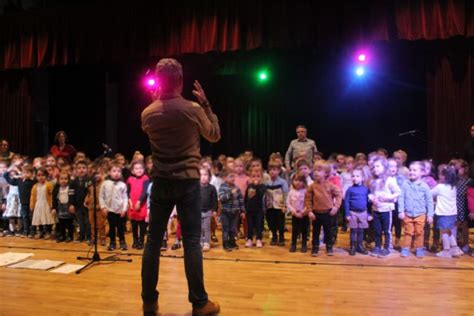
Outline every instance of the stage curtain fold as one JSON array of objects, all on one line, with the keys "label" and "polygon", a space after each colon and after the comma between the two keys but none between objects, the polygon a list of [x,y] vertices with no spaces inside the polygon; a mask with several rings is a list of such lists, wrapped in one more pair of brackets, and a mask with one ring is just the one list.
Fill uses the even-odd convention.
[{"label": "stage curtain fold", "polygon": [[20,73],[13,73],[0,73],[0,138],[6,138],[9,142],[11,151],[19,153],[27,153],[31,152],[31,142],[33,130],[32,101],[29,84],[28,80],[24,74]]},{"label": "stage curtain fold", "polygon": [[49,10],[26,12],[0,18],[0,70],[86,63],[119,62],[187,53],[203,53],[213,51],[225,51],[248,50],[258,48],[303,48],[349,42],[366,42],[384,40],[426,40],[445,39],[458,36],[474,37],[474,13],[472,0],[372,0],[321,4],[314,1],[278,1],[268,2],[264,0],[192,1],[176,0],[169,3],[146,2],[140,1],[132,5],[119,2],[112,7],[103,3],[92,8],[82,7],[62,10],[58,12]]},{"label": "stage curtain fold", "polygon": [[447,161],[451,158],[463,155],[462,150],[469,137],[470,126],[474,123],[474,57],[473,44],[469,46],[453,45],[447,48],[432,47],[433,52],[427,63],[426,75],[428,136],[430,140],[429,148],[431,157],[435,158],[438,162]]}]

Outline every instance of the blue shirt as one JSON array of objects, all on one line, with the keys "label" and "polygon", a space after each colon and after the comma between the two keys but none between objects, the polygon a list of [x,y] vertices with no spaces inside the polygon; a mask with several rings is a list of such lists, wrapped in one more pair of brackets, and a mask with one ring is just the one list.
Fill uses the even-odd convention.
[{"label": "blue shirt", "polygon": [[362,211],[366,211],[368,203],[369,189],[365,186],[361,184],[359,185],[354,184],[354,185],[348,188],[345,195],[344,203],[345,213],[345,217],[350,216],[350,211],[353,210]]},{"label": "blue shirt", "polygon": [[399,214],[404,212],[408,217],[417,217],[425,214],[429,217],[433,217],[434,211],[433,202],[433,198],[430,190],[428,186],[424,181],[419,180],[414,182],[412,181],[405,181],[402,186],[402,192],[398,200],[399,205],[398,210]]}]

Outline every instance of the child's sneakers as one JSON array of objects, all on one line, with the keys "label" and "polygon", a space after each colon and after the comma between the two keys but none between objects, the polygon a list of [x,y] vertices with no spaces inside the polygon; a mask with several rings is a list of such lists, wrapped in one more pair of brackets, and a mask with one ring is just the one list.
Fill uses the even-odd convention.
[{"label": "child's sneakers", "polygon": [[247,248],[251,248],[253,245],[253,241],[250,239],[248,239],[245,244],[246,249]]},{"label": "child's sneakers", "polygon": [[116,244],[114,243],[110,243],[109,247],[108,248],[109,251],[112,251],[116,249]]},{"label": "child's sneakers", "polygon": [[168,246],[167,245],[167,241],[165,239],[162,241],[161,250],[162,251],[166,251]]},{"label": "child's sneakers", "polygon": [[178,241],[177,241],[171,246],[171,250],[176,250],[180,248],[181,248],[181,243]]},{"label": "child's sneakers", "polygon": [[239,246],[237,244],[235,239],[231,239],[229,242],[230,245],[232,249],[238,250],[239,248]]},{"label": "child's sneakers", "polygon": [[356,247],[356,252],[363,255],[368,255],[369,253],[369,251],[365,248],[363,247],[362,242],[360,245]]},{"label": "child's sneakers", "polygon": [[319,248],[317,247],[313,247],[312,249],[311,256],[316,257],[319,255]]},{"label": "child's sneakers", "polygon": [[262,248],[263,246],[263,244],[261,240],[257,240],[256,243],[256,247],[258,248]]},{"label": "child's sneakers", "polygon": [[456,247],[452,247],[450,250],[450,252],[451,256],[456,258],[461,257],[464,253],[457,245]]},{"label": "child's sneakers", "polygon": [[301,252],[304,253],[308,252],[307,251],[307,245],[305,244],[303,244],[301,248]]},{"label": "child's sneakers", "polygon": [[120,242],[120,249],[124,251],[128,249],[126,244],[125,241],[121,241],[123,242]]},{"label": "child's sneakers", "polygon": [[470,254],[471,252],[470,247],[467,245],[466,245],[460,249],[466,254]]},{"label": "child's sneakers", "polygon": [[232,251],[232,247],[231,246],[230,241],[224,241],[223,244],[223,249],[226,251]]},{"label": "child's sneakers", "polygon": [[280,236],[278,243],[278,246],[285,246],[285,242],[284,237]]},{"label": "child's sneakers", "polygon": [[443,250],[437,253],[436,254],[437,257],[446,258],[452,258],[452,256],[450,252],[450,249],[445,249],[447,250]]},{"label": "child's sneakers", "polygon": [[380,251],[378,255],[379,258],[388,257],[386,256],[390,255],[390,250],[387,248],[385,248],[381,250]]},{"label": "child's sneakers", "polygon": [[289,252],[293,253],[296,252],[296,245],[292,244],[290,247]]},{"label": "child's sneakers", "polygon": [[409,256],[409,248],[403,248],[402,247],[400,256],[404,258]]},{"label": "child's sneakers", "polygon": [[272,237],[270,244],[270,245],[275,246],[278,244],[277,238],[276,237]]},{"label": "child's sneakers", "polygon": [[416,254],[415,252],[417,258],[423,258],[424,256],[424,248],[417,248],[416,250]]},{"label": "child's sneakers", "polygon": [[370,255],[374,257],[378,257],[381,253],[382,251],[379,247],[375,247],[370,253]]},{"label": "child's sneakers", "polygon": [[210,244],[208,243],[204,243],[202,247],[202,251],[205,252],[210,251]]},{"label": "child's sneakers", "polygon": [[433,253],[437,253],[438,251],[438,247],[440,246],[436,243],[433,243],[433,244],[430,249],[431,252]]}]

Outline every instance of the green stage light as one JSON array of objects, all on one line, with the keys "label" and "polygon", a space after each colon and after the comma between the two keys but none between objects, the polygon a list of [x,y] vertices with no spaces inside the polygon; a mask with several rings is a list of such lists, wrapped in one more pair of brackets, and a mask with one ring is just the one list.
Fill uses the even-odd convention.
[{"label": "green stage light", "polygon": [[261,83],[266,82],[269,78],[269,74],[267,70],[262,70],[258,72],[257,77],[259,82]]}]

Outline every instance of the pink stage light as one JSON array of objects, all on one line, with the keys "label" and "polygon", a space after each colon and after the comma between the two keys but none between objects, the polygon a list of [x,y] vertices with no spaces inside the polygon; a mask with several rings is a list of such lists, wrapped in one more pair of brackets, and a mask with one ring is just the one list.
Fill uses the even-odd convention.
[{"label": "pink stage light", "polygon": [[362,62],[366,61],[366,55],[364,54],[359,54],[358,59],[361,63]]},{"label": "pink stage light", "polygon": [[143,85],[144,85],[146,89],[155,89],[157,87],[158,83],[157,79],[151,76],[145,76],[144,80],[143,81]]}]

